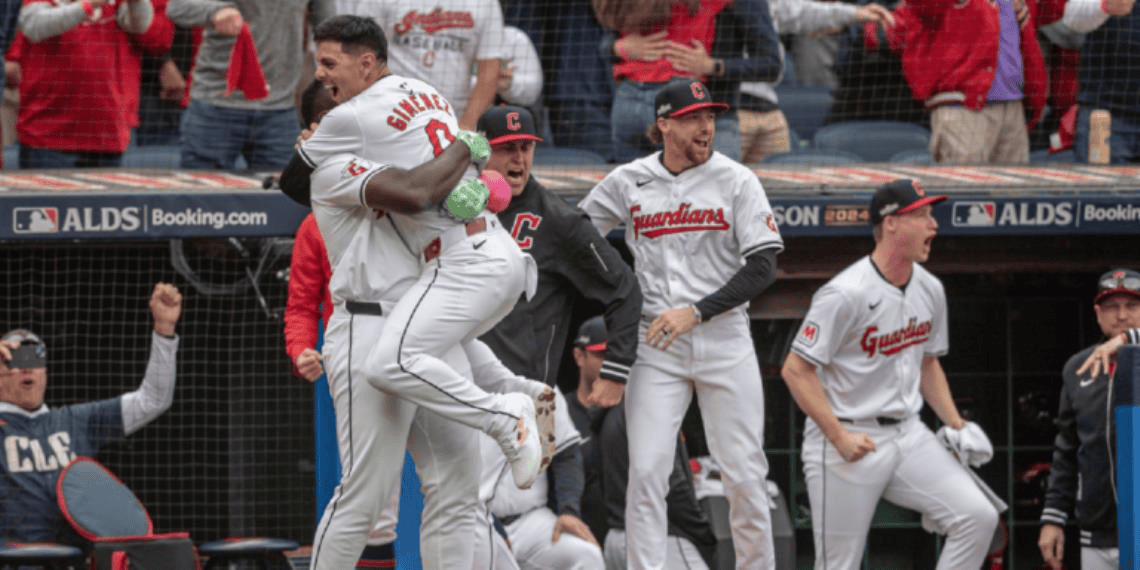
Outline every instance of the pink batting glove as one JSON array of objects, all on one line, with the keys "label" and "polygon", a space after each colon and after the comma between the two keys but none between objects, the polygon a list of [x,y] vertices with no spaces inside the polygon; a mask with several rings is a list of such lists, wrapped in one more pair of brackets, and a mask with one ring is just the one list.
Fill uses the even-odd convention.
[{"label": "pink batting glove", "polygon": [[496,214],[504,210],[510,203],[512,196],[512,190],[500,173],[492,170],[485,170],[479,177],[482,182],[490,189],[490,195],[485,209]]}]

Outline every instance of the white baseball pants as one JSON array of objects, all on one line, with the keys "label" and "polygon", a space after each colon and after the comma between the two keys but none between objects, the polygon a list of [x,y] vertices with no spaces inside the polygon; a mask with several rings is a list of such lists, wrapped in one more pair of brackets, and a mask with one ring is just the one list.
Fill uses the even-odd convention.
[{"label": "white baseball pants", "polygon": [[[686,538],[670,535],[667,541],[667,550],[665,560],[665,567],[670,569],[687,570],[708,570],[708,567],[696,546]],[[607,533],[604,543],[605,570],[627,570],[627,539],[625,531],[620,529],[610,529]]]},{"label": "white baseball pants", "polygon": [[525,513],[506,527],[511,546],[519,566],[523,570],[605,570],[601,548],[567,532],[563,532],[557,542],[552,542],[553,532],[558,516],[547,508],[538,508]]}]

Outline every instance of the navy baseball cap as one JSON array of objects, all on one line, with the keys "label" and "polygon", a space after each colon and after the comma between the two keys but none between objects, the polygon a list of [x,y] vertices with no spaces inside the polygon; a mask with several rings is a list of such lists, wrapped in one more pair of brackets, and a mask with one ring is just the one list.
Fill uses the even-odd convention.
[{"label": "navy baseball cap", "polygon": [[917,180],[907,179],[899,179],[890,182],[879,188],[872,198],[870,205],[870,216],[872,225],[878,225],[887,215],[900,215],[908,213],[928,204],[934,204],[945,200],[949,197],[945,195],[935,195],[927,196],[921,185]]},{"label": "navy baseball cap", "polygon": [[3,335],[2,340],[13,342],[19,345],[16,349],[11,349],[12,357],[8,364],[12,368],[28,369],[46,367],[46,345],[37,335],[26,329],[15,329]]},{"label": "navy baseball cap", "polygon": [[574,341],[574,345],[589,352],[602,352],[606,350],[608,341],[608,335],[604,319],[600,315],[584,321],[578,330],[578,334]]},{"label": "navy baseball cap", "polygon": [[718,110],[725,110],[729,108],[728,104],[721,102],[714,101],[705,86],[699,81],[692,80],[671,83],[658,92],[655,99],[656,117],[665,117],[674,118],[699,109],[710,108]]},{"label": "navy baseball cap", "polygon": [[483,134],[491,145],[518,140],[529,140],[540,142],[544,140],[538,134],[533,116],[529,110],[516,106],[505,105],[491,107],[481,115],[477,123],[476,130]]},{"label": "navy baseball cap", "polygon": [[1099,304],[1107,297],[1118,294],[1122,294],[1140,298],[1140,274],[1136,271],[1122,268],[1108,271],[1098,279],[1098,291],[1094,299],[1094,304]]}]

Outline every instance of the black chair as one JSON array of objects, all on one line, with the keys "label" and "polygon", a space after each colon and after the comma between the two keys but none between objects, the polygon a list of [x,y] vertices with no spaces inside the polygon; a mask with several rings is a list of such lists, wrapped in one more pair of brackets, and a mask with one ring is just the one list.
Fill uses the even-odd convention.
[{"label": "black chair", "polygon": [[295,541],[277,538],[249,537],[245,538],[230,538],[198,544],[198,552],[207,558],[204,569],[219,568],[228,568],[231,564],[246,561],[252,562],[262,569],[277,568],[288,569],[292,567],[285,553],[299,548],[299,544]]},{"label": "black chair", "polygon": [[36,566],[41,568],[54,570],[79,569],[84,567],[84,555],[79,548],[67,545],[40,542],[32,543],[8,541],[0,544],[0,569],[9,570],[16,570],[23,567]]}]

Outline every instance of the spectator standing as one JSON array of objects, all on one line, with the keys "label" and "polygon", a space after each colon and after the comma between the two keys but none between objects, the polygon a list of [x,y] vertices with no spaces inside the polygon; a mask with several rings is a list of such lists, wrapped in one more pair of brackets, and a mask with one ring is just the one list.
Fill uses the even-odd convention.
[{"label": "spectator standing", "polygon": [[[501,60],[508,56],[503,39],[503,15],[499,0],[438,0],[433,3],[425,3],[420,0],[336,0],[337,14],[348,14],[373,18],[380,24],[389,43],[388,65],[394,74],[421,80],[436,88],[453,107],[461,129],[473,130],[480,115],[494,103],[500,72]],[[471,81],[473,67],[475,79],[473,87]]]},{"label": "spectator standing", "polygon": [[137,125],[138,95],[141,57],[129,35],[147,32],[155,16],[150,0],[88,0],[81,2],[54,3],[46,0],[25,0],[19,16],[19,24],[24,40],[18,40],[9,57],[20,65],[20,105],[17,125],[21,168],[58,168],[118,166],[131,138],[131,128]]},{"label": "spectator standing", "polygon": [[[333,0],[169,0],[167,15],[179,26],[205,28],[193,70],[189,104],[182,116],[180,142],[182,167],[197,169],[233,169],[240,154],[249,168],[255,170],[281,170],[289,161],[299,131],[295,108],[295,96],[302,73],[305,21],[315,26],[331,13]],[[247,24],[268,89],[268,97],[252,101],[238,88],[227,94],[227,73],[238,37]]]},{"label": "spectator standing", "polygon": [[534,296],[528,300],[522,298],[502,321],[481,338],[513,372],[554,386],[570,335],[573,307],[581,299],[604,306],[607,321],[616,333],[590,403],[600,398],[602,405],[611,406],[619,401],[636,354],[637,330],[642,298],[635,276],[618,252],[592,225],[584,213],[545,188],[531,175],[535,144],[540,141],[532,114],[522,107],[499,106],[488,110],[480,119],[478,129],[490,141],[492,153],[486,168],[501,174],[512,190],[512,202],[497,216],[517,244],[534,258],[538,269],[538,282]]},{"label": "spectator standing", "polygon": [[1135,0],[1067,0],[1063,20],[1066,25],[1079,32],[1088,32],[1080,51],[1079,82],[1077,99],[1080,107],[1077,117],[1073,148],[1078,160],[1084,162],[1089,156],[1090,114],[1096,110],[1107,110],[1111,115],[1111,135],[1109,139],[1109,162],[1116,164],[1140,162],[1140,74],[1136,71],[1140,65],[1140,13],[1134,9]]},{"label": "spectator standing", "polygon": [[1129,269],[1114,269],[1099,277],[1094,306],[1097,322],[1107,341],[1100,345],[1087,348],[1072,356],[1063,367],[1059,411],[1055,421],[1058,430],[1041,517],[1039,544],[1044,561],[1050,568],[1061,569],[1065,551],[1064,526],[1074,517],[1080,529],[1080,567],[1084,570],[1116,570],[1119,564],[1115,470],[1113,466],[1116,435],[1114,419],[1110,415],[1115,366],[1115,351],[1123,344],[1137,344],[1140,336],[1140,273]]},{"label": "spectator standing", "polygon": [[11,330],[0,339],[0,438],[11,443],[13,452],[0,468],[0,536],[8,540],[61,542],[85,546],[60,512],[54,491],[59,472],[77,456],[91,456],[108,443],[136,432],[166,411],[173,403],[176,369],[176,355],[179,343],[174,329],[181,315],[182,296],[172,284],[157,283],[148,303],[154,323],[149,360],[139,388],[111,399],[51,408],[44,401],[47,379],[47,348],[39,336],[25,329]]},{"label": "spectator standing", "polygon": [[[1036,3],[1025,0],[964,0],[960,2],[904,2],[892,12],[896,25],[884,28],[890,49],[901,55],[904,75],[916,99],[923,101],[931,113],[930,153],[937,163],[975,164],[1028,162],[1029,148],[1028,132],[1039,120],[1045,104],[1047,79],[1035,25]],[[877,48],[877,34],[870,30],[864,35],[865,47],[873,52]]]}]

